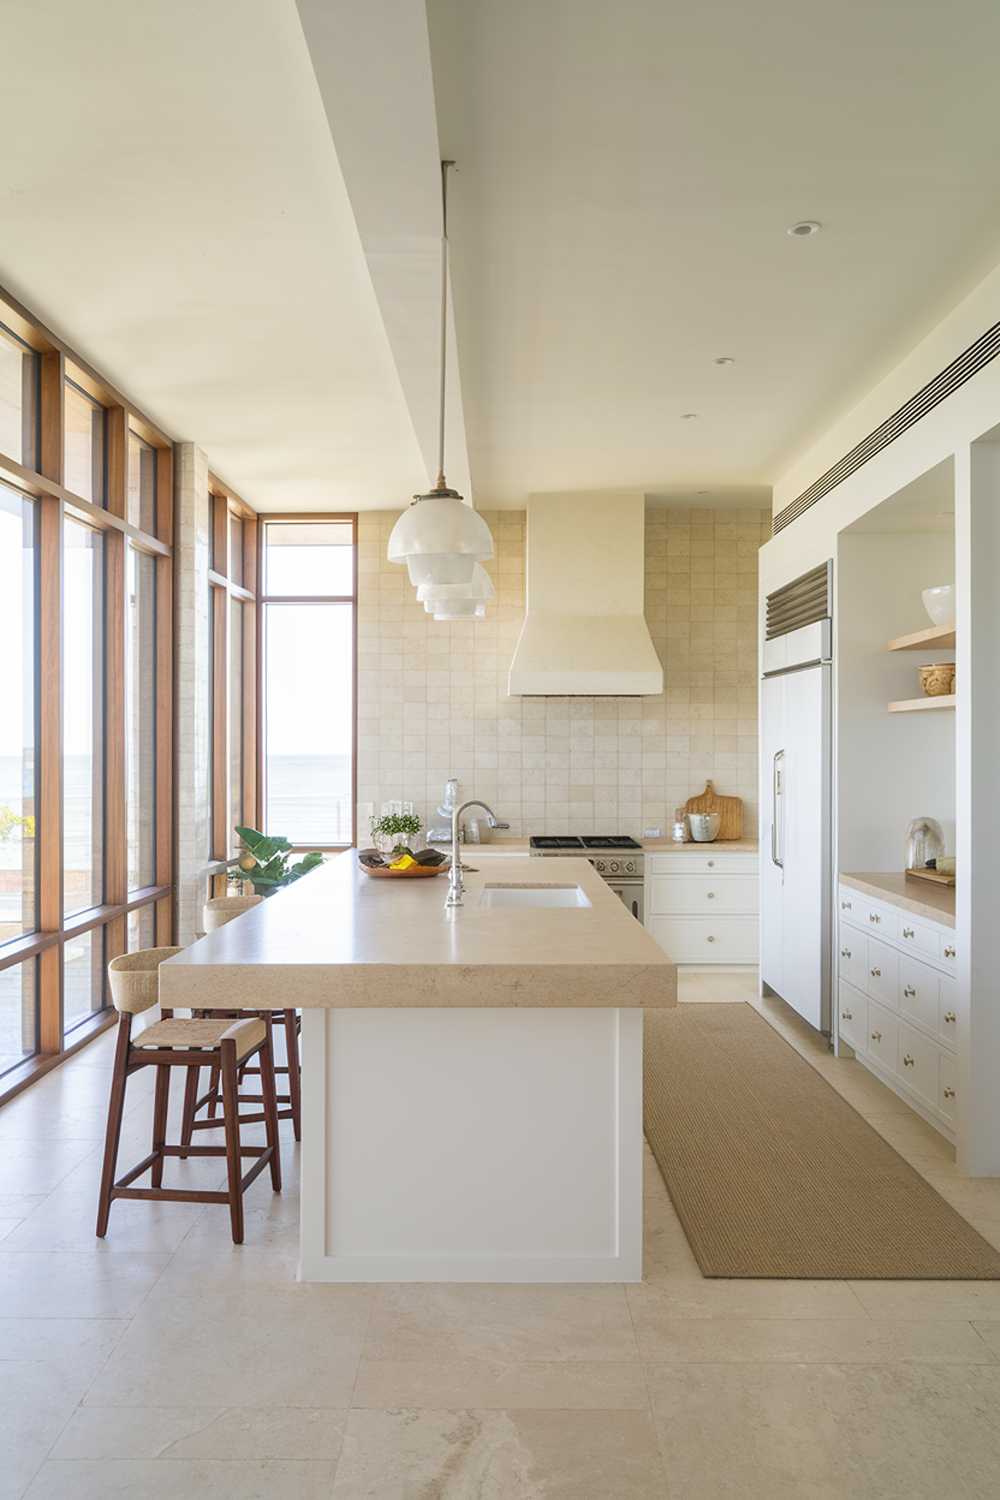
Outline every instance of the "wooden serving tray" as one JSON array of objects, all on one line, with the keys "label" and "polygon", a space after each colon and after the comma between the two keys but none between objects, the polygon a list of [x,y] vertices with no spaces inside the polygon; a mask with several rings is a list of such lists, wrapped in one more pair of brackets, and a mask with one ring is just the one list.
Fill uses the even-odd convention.
[{"label": "wooden serving tray", "polygon": [[954,887],[956,883],[955,873],[950,873],[927,869],[907,869],[904,874],[909,878],[924,880],[936,884],[949,887]]},{"label": "wooden serving tray", "polygon": [[737,797],[720,795],[715,791],[713,781],[707,780],[704,793],[690,797],[685,804],[685,812],[690,813],[716,813],[720,815],[720,825],[717,837],[720,841],[739,841],[743,834],[743,801]]},{"label": "wooden serving tray", "polygon": [[393,870],[387,867],[369,867],[359,863],[361,868],[367,876],[374,878],[389,878],[394,879],[425,878],[436,876],[447,872],[449,868],[449,863],[432,866],[417,865],[409,869]]}]

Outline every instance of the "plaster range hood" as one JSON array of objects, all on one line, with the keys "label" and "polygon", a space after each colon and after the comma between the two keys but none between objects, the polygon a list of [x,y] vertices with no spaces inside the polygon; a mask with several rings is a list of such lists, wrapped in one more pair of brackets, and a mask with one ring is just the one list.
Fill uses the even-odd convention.
[{"label": "plaster range hood", "polygon": [[658,696],[663,690],[663,670],[644,619],[644,495],[635,491],[530,495],[527,508],[526,615],[509,674],[510,695]]}]

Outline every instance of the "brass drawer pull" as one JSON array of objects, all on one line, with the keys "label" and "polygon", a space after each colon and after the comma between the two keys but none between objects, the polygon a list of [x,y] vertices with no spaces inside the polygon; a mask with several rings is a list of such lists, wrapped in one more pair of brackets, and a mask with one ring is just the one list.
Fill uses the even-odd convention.
[{"label": "brass drawer pull", "polygon": [[871,1039],[873,1042],[880,1043],[882,1039],[882,1035],[881,1031],[873,1031],[871,1034]]},{"label": "brass drawer pull", "polygon": [[852,955],[850,950],[846,948],[841,948],[841,956],[846,959],[850,959]]},{"label": "brass drawer pull", "polygon": [[954,959],[956,955],[956,949],[951,946],[944,947],[944,958]]},{"label": "brass drawer pull", "polygon": [[902,931],[902,935],[904,939],[912,939],[915,935],[914,929],[904,927]]},{"label": "brass drawer pull", "polygon": [[916,989],[911,985],[907,985],[904,989],[904,996],[910,998],[914,998],[917,993]]},{"label": "brass drawer pull", "polygon": [[955,1089],[950,1086],[946,1086],[943,1091],[944,1097],[947,1099],[953,1099],[955,1096]]},{"label": "brass drawer pull", "polygon": [[946,1011],[943,1018],[946,1024],[955,1024],[957,1020],[957,1014],[953,1011]]},{"label": "brass drawer pull", "polygon": [[853,910],[853,902],[841,900],[841,910]]},{"label": "brass drawer pull", "polygon": [[870,923],[879,924],[881,920],[880,916],[876,913],[869,913],[869,919]]},{"label": "brass drawer pull", "polygon": [[870,971],[871,976],[876,978],[881,977],[881,969],[877,967],[873,967]]},{"label": "brass drawer pull", "polygon": [[912,1067],[914,1064],[914,1057],[908,1054],[904,1054],[903,1061],[905,1067]]},{"label": "brass drawer pull", "polygon": [[853,1013],[849,1011],[841,1011],[841,1018],[846,1021],[849,1021],[853,1020]]}]

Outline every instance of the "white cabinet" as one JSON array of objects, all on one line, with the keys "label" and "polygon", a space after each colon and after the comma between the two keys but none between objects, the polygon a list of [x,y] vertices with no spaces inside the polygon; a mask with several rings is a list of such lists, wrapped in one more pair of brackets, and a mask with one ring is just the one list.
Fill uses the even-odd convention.
[{"label": "white cabinet", "polygon": [[757,856],[752,853],[719,851],[707,846],[702,850],[689,850],[646,855],[645,926],[675,963],[693,965],[752,965],[758,961],[758,918]]},{"label": "white cabinet", "polygon": [[838,1034],[877,1075],[948,1136],[953,1137],[957,1100],[957,1066],[955,1054],[960,1020],[958,985],[953,973],[957,951],[954,931],[910,914],[849,887],[841,885],[837,897]]}]

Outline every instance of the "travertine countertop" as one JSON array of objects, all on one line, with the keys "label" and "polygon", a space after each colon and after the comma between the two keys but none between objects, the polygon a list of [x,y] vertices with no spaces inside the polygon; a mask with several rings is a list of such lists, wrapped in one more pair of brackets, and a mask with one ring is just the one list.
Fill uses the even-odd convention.
[{"label": "travertine countertop", "polygon": [[947,927],[955,928],[955,888],[906,877],[904,873],[888,872],[866,872],[858,874],[842,873],[839,878],[841,883],[877,899],[885,900],[902,909]]},{"label": "travertine countertop", "polygon": [[[675,965],[585,859],[540,860],[522,855],[488,863],[466,876],[465,906],[446,912],[447,878],[390,881],[367,878],[350,850],[201,940],[160,967],[160,996],[164,1006],[228,1008],[482,1006],[560,1006],[663,1007],[676,1002]],[[592,905],[572,908],[484,908],[479,899],[486,884],[580,886]]]}]

